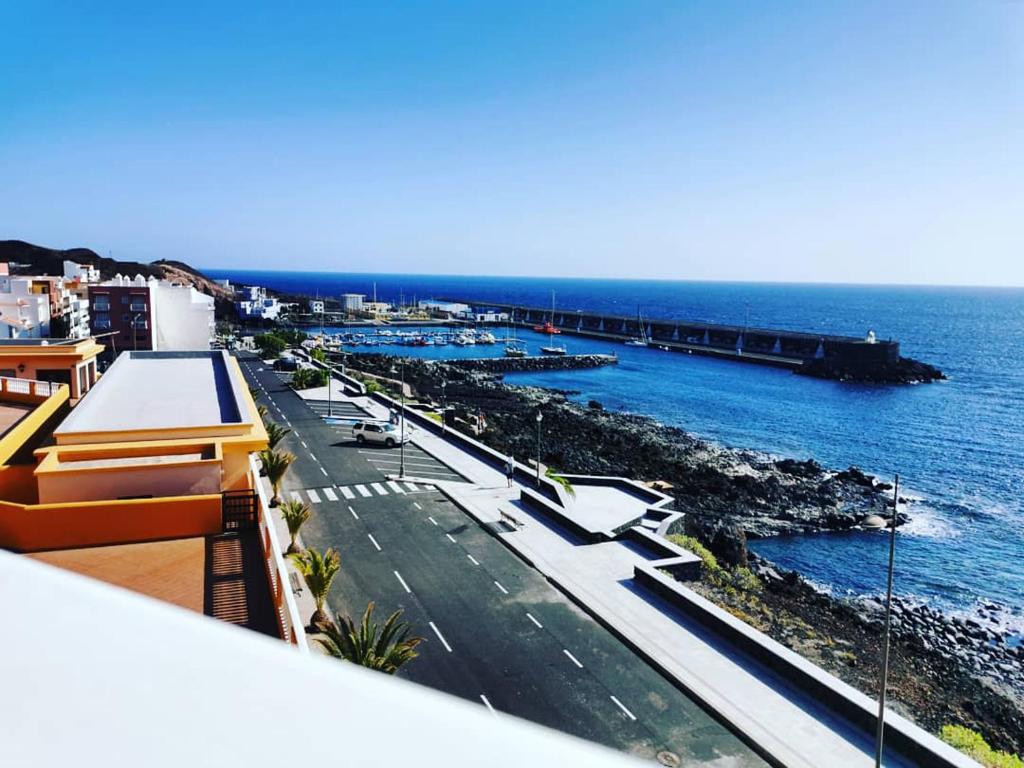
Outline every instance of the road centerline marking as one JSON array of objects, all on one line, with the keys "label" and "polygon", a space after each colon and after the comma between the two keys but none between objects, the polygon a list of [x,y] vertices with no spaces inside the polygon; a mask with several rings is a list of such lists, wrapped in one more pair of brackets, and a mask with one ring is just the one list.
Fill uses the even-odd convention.
[{"label": "road centerline marking", "polygon": [[422,508],[418,502],[413,502],[414,505],[417,509],[422,510]]},{"label": "road centerline marking", "polygon": [[637,721],[637,718],[629,709],[625,707],[619,699],[616,696],[612,695],[610,697],[613,702],[624,712],[627,717],[633,721]]},{"label": "road centerline marking", "polygon": [[457,543],[455,538],[450,534],[446,532],[446,537],[453,543]]},{"label": "road centerline marking", "polygon": [[543,629],[543,626],[531,613],[527,612],[526,615],[533,624],[539,629]]},{"label": "road centerline marking", "polygon": [[563,653],[579,668],[583,669],[583,665],[568,649],[563,649]]},{"label": "road centerline marking", "polygon": [[435,519],[432,516],[428,516],[428,520],[434,525],[436,526],[439,525]]},{"label": "road centerline marking", "polygon": [[348,506],[348,508],[353,517],[358,520],[359,518],[358,514],[355,511],[352,506]]},{"label": "road centerline marking", "polygon": [[367,534],[369,539],[373,545],[378,551],[382,551],[381,547],[372,534]]},{"label": "road centerline marking", "polygon": [[393,572],[400,583],[407,593],[411,593],[411,590],[398,571],[394,570]]},{"label": "road centerline marking", "polygon": [[479,566],[480,564],[472,555],[468,554],[467,555],[468,559],[475,565]]},{"label": "road centerline marking", "polygon": [[494,583],[497,588],[503,593],[507,595],[509,594],[508,590],[502,585],[497,581],[495,579]]},{"label": "road centerline marking", "polygon": [[452,653],[452,648],[448,643],[443,635],[432,620],[429,624],[432,629],[442,644],[449,653]]}]

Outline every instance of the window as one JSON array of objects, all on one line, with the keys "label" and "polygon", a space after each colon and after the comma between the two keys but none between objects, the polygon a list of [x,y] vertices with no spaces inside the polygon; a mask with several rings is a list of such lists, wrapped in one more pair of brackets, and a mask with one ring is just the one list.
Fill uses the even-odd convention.
[{"label": "window", "polygon": [[110,296],[105,294],[94,295],[94,301],[93,308],[97,311],[110,311]]}]

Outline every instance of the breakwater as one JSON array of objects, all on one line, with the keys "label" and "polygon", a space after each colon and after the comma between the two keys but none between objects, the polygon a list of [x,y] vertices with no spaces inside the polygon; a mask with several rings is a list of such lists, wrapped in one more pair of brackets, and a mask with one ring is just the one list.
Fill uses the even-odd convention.
[{"label": "breakwater", "polygon": [[576,355],[485,358],[459,359],[447,360],[446,364],[469,370],[475,370],[493,373],[528,372],[585,369],[617,364],[618,356],[610,354],[576,354]]},{"label": "breakwater", "polygon": [[854,381],[903,382],[933,381],[944,377],[938,368],[900,356],[900,343],[894,339],[879,340],[871,330],[861,337],[676,320],[648,319],[590,312],[518,306],[453,298],[446,300],[485,305],[506,313],[516,326],[537,328],[549,324],[562,333],[620,341],[645,338],[648,344],[665,350],[716,357],[721,359],[787,368],[799,373],[825,378]]}]

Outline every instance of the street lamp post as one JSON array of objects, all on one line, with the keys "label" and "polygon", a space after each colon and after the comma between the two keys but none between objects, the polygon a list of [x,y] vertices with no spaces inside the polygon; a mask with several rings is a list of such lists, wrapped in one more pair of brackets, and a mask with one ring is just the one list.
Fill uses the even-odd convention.
[{"label": "street lamp post", "polygon": [[441,384],[442,398],[441,420],[442,428],[442,434],[446,434],[445,416],[447,408],[446,392],[447,382],[446,380],[442,380]]},{"label": "street lamp post", "polygon": [[328,418],[333,416],[332,406],[333,402],[332,392],[333,388],[333,366],[329,361],[325,361],[325,365],[327,369],[328,376],[327,377],[328,399]]},{"label": "street lamp post", "polygon": [[542,412],[538,411],[536,415],[537,431],[537,445],[536,468],[536,484],[539,489],[541,482],[541,426],[543,418]]},{"label": "street lamp post", "polygon": [[400,405],[400,477],[405,477],[405,417],[404,413],[405,409],[405,397],[404,368],[405,362],[403,358],[401,362]]},{"label": "street lamp post", "polygon": [[[884,735],[884,714],[889,663],[892,597],[893,589],[895,549],[898,515],[898,504],[899,474],[894,478],[893,505],[890,528],[887,585],[882,661],[877,720],[875,761],[876,768],[881,768],[882,762]],[[884,527],[885,523],[881,520],[881,524],[871,526],[879,529]]]}]

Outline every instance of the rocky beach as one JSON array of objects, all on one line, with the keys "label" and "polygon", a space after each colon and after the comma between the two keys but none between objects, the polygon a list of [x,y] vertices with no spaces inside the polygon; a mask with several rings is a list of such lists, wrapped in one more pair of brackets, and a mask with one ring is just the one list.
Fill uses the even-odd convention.
[{"label": "rocky beach", "polygon": [[[542,462],[566,473],[623,475],[655,484],[673,496],[676,509],[687,513],[681,532],[701,540],[726,566],[752,569],[760,586],[755,595],[703,585],[710,596],[766,632],[872,696],[876,693],[882,621],[881,604],[875,599],[834,597],[801,578],[747,552],[747,538],[843,531],[860,527],[868,515],[890,516],[893,488],[855,467],[828,469],[815,461],[780,458],[759,452],[726,448],[643,416],[605,410],[600,402],[574,403],[567,391],[504,385],[499,375],[428,360],[408,360],[404,377],[422,399],[450,406],[450,421],[456,425],[471,415],[483,415],[486,427],[478,438],[498,450],[528,460],[536,454],[536,413],[543,413]],[[894,610],[894,660],[891,684],[894,703],[931,731],[951,722],[980,731],[994,746],[1017,752],[1024,750],[1024,652],[994,620],[953,617],[909,600],[896,600]],[[380,355],[355,355],[348,364],[367,373],[389,376],[393,360]],[[913,516],[913,504],[903,499],[900,523]]]}]

